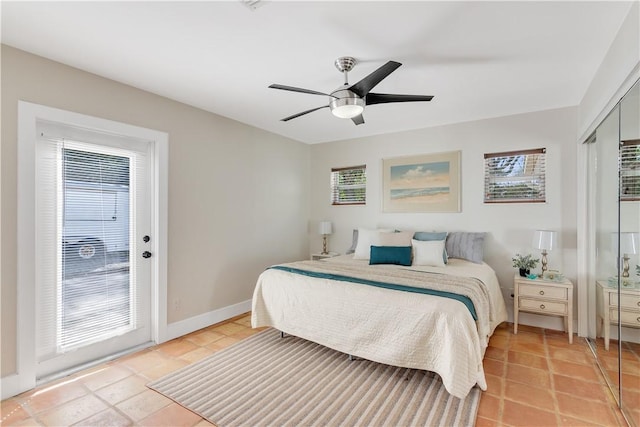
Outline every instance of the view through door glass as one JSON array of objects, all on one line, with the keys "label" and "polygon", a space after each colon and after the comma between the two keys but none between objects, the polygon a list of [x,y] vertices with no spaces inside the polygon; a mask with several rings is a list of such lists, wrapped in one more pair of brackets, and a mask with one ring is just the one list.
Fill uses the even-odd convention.
[{"label": "view through door glass", "polygon": [[129,232],[130,158],[81,150],[63,149],[63,171],[62,241],[60,329],[59,344],[62,350],[84,345],[134,329],[136,325],[135,304],[130,303],[133,295],[130,277]]},{"label": "view through door glass", "polygon": [[143,239],[150,229],[148,143],[70,128],[60,125],[44,124],[38,146],[38,207],[37,220],[39,232],[37,240],[37,334],[36,341],[39,378],[119,352],[150,341],[150,262],[140,255],[150,246]]}]

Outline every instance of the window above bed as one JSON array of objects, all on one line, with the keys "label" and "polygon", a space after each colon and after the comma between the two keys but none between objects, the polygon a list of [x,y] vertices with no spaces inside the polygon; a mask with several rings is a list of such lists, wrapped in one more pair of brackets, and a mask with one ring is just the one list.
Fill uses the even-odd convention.
[{"label": "window above bed", "polygon": [[493,203],[526,202],[546,202],[546,189],[545,166],[546,148],[525,150],[497,153],[485,153],[485,172],[484,176],[485,186],[484,203]]},{"label": "window above bed", "polygon": [[333,205],[361,205],[366,204],[366,165],[355,166],[342,168],[332,168],[331,173],[331,200]]},{"label": "window above bed", "polygon": [[640,200],[640,139],[634,140],[621,141],[620,154],[620,201],[636,201]]}]

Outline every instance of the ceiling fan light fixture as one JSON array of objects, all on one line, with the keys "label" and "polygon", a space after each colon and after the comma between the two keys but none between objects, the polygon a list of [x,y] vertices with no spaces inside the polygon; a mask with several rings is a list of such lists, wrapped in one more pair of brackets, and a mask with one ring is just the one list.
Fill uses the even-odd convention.
[{"label": "ceiling fan light fixture", "polygon": [[330,103],[331,111],[333,115],[339,118],[350,119],[354,117],[359,116],[364,110],[364,106],[365,104],[363,99],[354,97],[348,98],[333,99]]}]

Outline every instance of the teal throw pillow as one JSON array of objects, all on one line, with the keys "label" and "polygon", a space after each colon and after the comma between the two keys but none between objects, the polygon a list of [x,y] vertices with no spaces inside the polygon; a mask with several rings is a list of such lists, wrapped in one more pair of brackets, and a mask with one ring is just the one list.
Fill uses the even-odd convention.
[{"label": "teal throw pillow", "polygon": [[409,266],[413,263],[411,262],[412,246],[373,246],[372,244],[370,254],[370,265],[379,264],[394,264],[398,265]]}]

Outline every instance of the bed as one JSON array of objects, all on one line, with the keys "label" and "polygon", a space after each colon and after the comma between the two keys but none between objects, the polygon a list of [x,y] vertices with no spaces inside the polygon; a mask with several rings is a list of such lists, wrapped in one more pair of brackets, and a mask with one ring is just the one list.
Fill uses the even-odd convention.
[{"label": "bed", "polygon": [[252,303],[252,327],[268,326],[350,355],[390,365],[436,372],[440,376],[447,391],[454,396],[462,398],[477,384],[481,389],[487,390],[482,361],[489,338],[497,326],[508,318],[496,273],[485,263],[450,257],[445,265],[401,265],[385,263],[370,265],[371,259],[358,259],[357,253],[316,261],[301,261],[273,266],[262,273],[257,280]]}]

